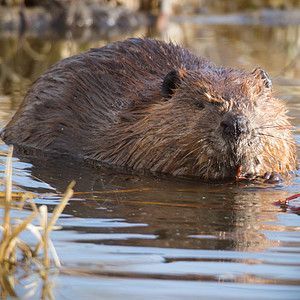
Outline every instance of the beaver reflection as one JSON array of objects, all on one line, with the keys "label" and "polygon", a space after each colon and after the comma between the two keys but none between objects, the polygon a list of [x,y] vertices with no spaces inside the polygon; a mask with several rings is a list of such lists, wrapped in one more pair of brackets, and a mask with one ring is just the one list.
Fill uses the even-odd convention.
[{"label": "beaver reflection", "polygon": [[[76,193],[65,208],[64,213],[66,218],[73,217],[80,219],[75,227],[65,227],[64,230],[75,230],[80,233],[100,233],[109,235],[115,233],[146,235],[144,237],[116,240],[112,235],[110,239],[101,240],[95,234],[95,239],[86,241],[92,243],[150,247],[165,247],[195,249],[211,249],[262,250],[266,247],[274,244],[266,239],[260,231],[278,209],[270,203],[270,199],[283,198],[284,192],[274,191],[273,197],[269,194],[272,189],[255,189],[255,184],[249,189],[230,184],[226,185],[204,184],[199,185],[198,182],[141,175],[103,167],[92,167],[79,161],[67,162],[61,158],[20,156],[21,161],[32,164],[31,168],[27,170],[34,178],[38,178],[60,192],[64,191],[71,180],[76,180],[75,191]],[[50,212],[54,207],[53,203],[42,197],[38,204],[46,203]],[[78,235],[79,240],[84,241],[84,235]],[[87,220],[88,226],[82,226],[83,221]],[[98,227],[102,220],[106,225]],[[104,193],[107,191],[116,191],[116,193]],[[40,193],[49,191],[38,189]],[[119,222],[126,226],[117,226]],[[110,225],[105,220],[112,220]],[[117,193],[126,190],[130,192]]]},{"label": "beaver reflection", "polygon": [[109,164],[175,175],[192,177],[202,180],[218,180],[226,178],[233,179],[239,172],[246,176],[261,176],[273,172],[284,173],[294,170],[297,164],[295,147],[284,104],[273,96],[270,79],[264,70],[257,68],[251,74],[241,70],[216,66],[204,58],[193,55],[186,49],[173,44],[155,40],[134,38],[112,44],[77,55],[60,61],[40,77],[32,86],[14,117],[4,130],[2,136],[5,142],[15,144],[35,150],[63,153],[96,162],[101,161]]}]

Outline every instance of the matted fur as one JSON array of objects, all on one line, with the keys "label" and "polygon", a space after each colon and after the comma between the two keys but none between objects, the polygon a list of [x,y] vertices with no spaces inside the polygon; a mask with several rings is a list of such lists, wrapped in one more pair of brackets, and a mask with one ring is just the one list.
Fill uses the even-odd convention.
[{"label": "matted fur", "polygon": [[[235,177],[240,168],[244,174],[259,176],[272,171],[286,173],[297,168],[296,151],[284,104],[273,96],[269,80],[260,68],[249,74],[241,70],[222,67],[218,68],[206,59],[194,55],[186,49],[173,44],[155,40],[135,38],[111,44],[62,60],[49,69],[32,85],[18,111],[2,133],[4,142],[45,151],[64,153],[111,164],[181,176],[190,176],[202,179],[219,179]],[[170,72],[171,76],[178,76],[169,89],[170,95],[162,97],[162,87],[165,76]],[[226,124],[232,119],[240,128],[235,128],[234,134],[227,134],[228,130]]]}]

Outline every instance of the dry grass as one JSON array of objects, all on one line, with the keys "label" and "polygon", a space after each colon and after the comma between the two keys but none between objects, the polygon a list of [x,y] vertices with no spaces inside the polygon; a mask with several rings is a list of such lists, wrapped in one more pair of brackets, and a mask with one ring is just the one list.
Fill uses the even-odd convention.
[{"label": "dry grass", "polygon": [[[12,171],[11,162],[13,148],[11,146],[7,160],[5,174],[4,214],[3,223],[0,227],[2,233],[2,237],[0,241],[0,275],[1,297],[12,296],[18,296],[14,288],[18,282],[14,277],[17,268],[21,266],[29,266],[30,269],[36,269],[44,283],[41,296],[41,300],[47,298],[54,299],[48,284],[48,275],[50,270],[51,262],[50,258],[51,254],[56,268],[60,267],[60,262],[52,242],[49,237],[52,230],[59,229],[55,224],[60,215],[64,209],[68,201],[73,195],[73,187],[75,183],[71,182],[61,201],[56,207],[50,218],[48,215],[47,206],[43,205],[38,208],[32,200],[33,194],[22,194],[18,202],[13,204],[12,181]],[[11,216],[11,210],[18,210],[22,212],[26,201],[30,203],[32,211],[28,217],[23,219],[20,218],[12,220]],[[28,244],[20,238],[20,234],[26,230],[32,233],[37,239],[37,244],[34,246]],[[31,224],[34,220],[38,220],[39,226]],[[27,296],[32,296],[33,288],[27,294]]]}]

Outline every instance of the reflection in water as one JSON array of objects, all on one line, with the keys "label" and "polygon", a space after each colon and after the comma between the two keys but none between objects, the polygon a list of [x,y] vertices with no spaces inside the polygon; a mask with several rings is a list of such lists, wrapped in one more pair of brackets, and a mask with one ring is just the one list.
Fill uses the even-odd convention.
[{"label": "reflection in water", "polygon": [[[200,185],[195,183],[128,174],[102,169],[96,170],[76,162],[69,164],[64,162],[34,159],[26,160],[25,166],[30,167],[32,175],[42,180],[47,179],[47,183],[58,190],[62,190],[71,178],[76,177],[78,193],[65,211],[66,216],[59,221],[65,230],[55,235],[56,247],[64,264],[62,271],[60,287],[64,286],[62,296],[66,291],[73,296],[69,283],[76,286],[77,278],[87,277],[86,285],[92,280],[95,286],[91,290],[91,294],[95,292],[102,283],[115,277],[147,280],[140,284],[144,287],[152,279],[163,280],[162,286],[173,280],[174,289],[183,279],[190,284],[194,282],[229,282],[277,284],[291,283],[291,277],[296,285],[300,283],[296,281],[297,269],[286,266],[297,260],[297,255],[286,253],[282,256],[275,253],[285,244],[280,242],[280,237],[274,241],[267,236],[286,229],[282,226],[262,223],[276,222],[274,215],[279,210],[272,205],[270,199],[282,197],[285,193],[261,186],[225,185]],[[50,196],[42,199],[36,199],[37,203],[52,206],[56,203]],[[287,288],[280,287],[289,296],[296,295],[297,290],[292,286]],[[247,289],[251,295],[257,288],[250,285]],[[276,300],[279,286],[274,289]],[[30,186],[22,186],[26,190],[30,190]],[[274,252],[268,251],[266,247],[271,247]],[[194,296],[200,291],[196,288]],[[104,193],[112,191],[116,193]]]},{"label": "reflection in water", "polygon": [[[58,298],[100,295],[117,298],[126,294],[130,300],[133,296],[148,295],[148,299],[163,295],[165,299],[181,299],[187,295],[194,299],[200,295],[217,298],[234,298],[297,299],[300,291],[299,248],[299,215],[287,213],[271,203],[300,192],[299,175],[278,186],[267,186],[260,183],[243,183],[212,185],[169,178],[127,173],[123,170],[102,167],[97,169],[75,161],[66,161],[45,157],[20,157],[13,162],[15,190],[34,191],[42,197],[34,199],[38,205],[47,204],[50,211],[59,200],[52,194],[64,191],[71,180],[76,179],[75,194],[60,219],[60,225],[64,226],[64,230],[54,233],[52,237],[63,265],[62,272],[58,277],[53,292]],[[300,115],[299,98],[300,66],[298,61],[299,49],[299,26],[270,27],[262,25],[233,26],[225,25],[204,25],[187,21],[179,23],[170,21],[165,33],[174,40],[186,45],[195,53],[206,56],[218,65],[234,66],[244,68],[250,71],[257,66],[264,67],[273,78],[275,92],[287,101],[295,128],[295,138],[300,142]],[[20,43],[14,38],[1,37],[0,42],[0,123],[2,128],[19,105],[30,83],[51,65],[60,59],[113,41],[118,38],[89,42],[74,39],[52,41],[33,38],[28,36]],[[8,148],[1,144],[0,160],[3,161]],[[133,35],[148,35],[145,28]],[[3,179],[3,164],[0,164],[0,174]],[[299,199],[294,199],[295,205],[299,205]]]},{"label": "reflection in water", "polygon": [[[160,275],[153,273],[153,266],[149,269],[144,267],[144,258],[140,264],[141,269],[132,268],[140,259],[131,256],[131,262],[125,261],[112,268],[105,264],[97,273],[103,275],[108,274],[122,276],[141,277],[140,271],[147,278],[175,278],[185,276],[190,280],[203,279],[207,276],[212,280],[222,278],[226,281],[245,282],[276,283],[281,282],[272,275],[266,277],[262,273],[248,275],[242,270],[249,264],[267,264],[267,257],[263,253],[271,249],[278,249],[285,244],[279,240],[270,238],[274,232],[286,231],[286,227],[278,224],[275,215],[279,209],[271,203],[286,196],[287,192],[279,186],[276,190],[266,185],[249,183],[211,185],[151,176],[126,173],[116,170],[90,167],[77,161],[67,162],[49,158],[23,157],[20,163],[30,166],[31,177],[44,181],[57,191],[63,191],[72,178],[77,181],[74,198],[63,212],[67,215],[59,221],[65,231],[56,233],[61,243],[79,242],[84,244],[111,245],[112,248],[99,249],[100,253],[104,251],[97,259],[98,262],[115,259],[116,251],[134,252],[139,251],[143,253],[161,251],[156,249],[162,248],[165,255],[160,255],[159,270],[164,270],[163,263],[171,263],[179,269],[159,271]],[[235,274],[226,275],[219,271],[208,275],[206,270],[202,275],[194,262],[201,262],[209,268],[210,262],[237,263]],[[48,204],[50,212],[58,200],[50,196],[35,200],[37,204]],[[40,193],[48,190],[44,188],[36,189],[34,182],[27,186],[18,186],[23,190],[34,190]],[[78,274],[67,257],[65,273],[74,272]],[[172,249],[195,249],[197,252],[184,252],[177,258],[177,251]],[[81,274],[90,272],[89,266],[82,262]],[[87,250],[89,254],[84,260],[90,261],[94,259],[92,254]],[[276,255],[271,259],[270,264],[276,264]],[[205,250],[209,250],[204,257],[198,255]],[[213,254],[220,249],[227,254]],[[70,254],[62,252],[63,257]],[[194,275],[189,274],[192,267]],[[253,255],[245,254],[252,252],[257,253]],[[183,263],[185,267],[179,271]],[[238,253],[244,253],[240,258]],[[283,274],[283,281],[287,280]]]},{"label": "reflection in water", "polygon": [[[31,265],[21,265],[12,274],[9,279],[13,284],[14,292],[17,293],[13,296],[23,299],[53,299],[53,291],[52,291],[55,286],[55,281],[58,275],[58,269],[51,270],[50,268],[49,272],[44,272],[43,276],[39,273],[35,266]],[[3,289],[1,294],[4,298],[8,296],[10,291]]]}]

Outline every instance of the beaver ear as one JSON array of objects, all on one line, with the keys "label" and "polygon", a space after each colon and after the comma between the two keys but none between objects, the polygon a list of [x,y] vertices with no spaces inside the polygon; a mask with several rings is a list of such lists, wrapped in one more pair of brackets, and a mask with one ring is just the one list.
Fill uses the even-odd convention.
[{"label": "beaver ear", "polygon": [[181,80],[179,73],[177,70],[171,70],[165,77],[162,86],[162,96],[165,98],[171,98],[171,97],[174,93],[174,91],[180,82]]},{"label": "beaver ear", "polygon": [[258,78],[262,79],[266,87],[270,89],[272,88],[272,82],[269,76],[265,70],[260,67],[259,67],[254,70],[253,69],[252,75],[253,73],[255,77]]}]

